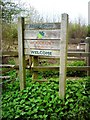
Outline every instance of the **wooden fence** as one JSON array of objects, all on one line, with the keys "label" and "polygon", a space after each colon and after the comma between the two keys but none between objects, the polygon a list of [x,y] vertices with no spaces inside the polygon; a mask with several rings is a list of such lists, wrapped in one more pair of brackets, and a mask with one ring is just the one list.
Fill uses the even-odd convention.
[{"label": "wooden fence", "polygon": [[10,76],[5,74],[11,70],[16,69],[18,69],[18,64],[17,66],[15,65],[9,64],[8,61],[9,58],[9,61],[11,57],[14,57],[15,60],[15,57],[18,57],[18,52],[10,51],[0,51],[0,58],[1,56],[0,60],[1,58],[0,69],[0,85],[4,84],[4,83],[12,81],[10,80]]}]

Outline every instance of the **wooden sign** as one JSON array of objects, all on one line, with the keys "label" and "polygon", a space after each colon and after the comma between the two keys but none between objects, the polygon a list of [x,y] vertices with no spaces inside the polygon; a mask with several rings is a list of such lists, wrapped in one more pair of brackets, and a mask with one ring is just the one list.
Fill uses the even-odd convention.
[{"label": "wooden sign", "polygon": [[36,49],[41,49],[48,50],[46,49],[51,50],[49,49],[53,50],[52,49],[56,50],[60,49],[60,40],[45,40],[41,39],[43,40],[24,40],[24,46],[25,44],[24,48],[31,49],[29,48],[33,49],[31,48]]},{"label": "wooden sign", "polygon": [[60,29],[56,29],[58,30],[25,30],[24,33],[24,39],[60,39]]},{"label": "wooden sign", "polygon": [[61,27],[60,23],[37,23],[39,24],[35,23],[37,24],[26,24],[25,27],[26,30],[39,29],[60,29],[60,25]]},{"label": "wooden sign", "polygon": [[58,50],[40,50],[36,49],[38,50],[34,49],[25,49],[25,54],[28,55],[41,56],[57,56],[55,57],[59,56],[58,57],[60,56],[60,51]]},{"label": "wooden sign", "polygon": [[[24,20],[23,18],[19,18],[18,21],[18,43],[19,47],[18,51],[19,55],[19,72],[20,86],[20,90],[24,89],[25,87],[26,82],[25,79],[25,54],[28,55],[34,55],[33,60],[33,66],[37,66],[38,65],[37,56],[58,56],[60,59],[60,63],[59,72],[60,76],[59,81],[59,95],[61,99],[64,99],[65,95],[66,79],[66,69],[67,53],[68,35],[68,16],[65,12],[61,17],[61,26],[60,23],[48,23],[32,24],[26,25],[24,24]],[[35,72],[32,76],[33,80],[38,78],[37,76],[37,72]],[[58,42],[56,42],[57,39],[61,41]],[[50,39],[53,40],[55,41],[50,41]],[[36,40],[35,42],[32,40]],[[61,36],[61,40],[60,39]],[[60,48],[59,46],[60,44]],[[46,41],[47,40],[49,41]],[[80,54],[81,56],[81,53]]]}]

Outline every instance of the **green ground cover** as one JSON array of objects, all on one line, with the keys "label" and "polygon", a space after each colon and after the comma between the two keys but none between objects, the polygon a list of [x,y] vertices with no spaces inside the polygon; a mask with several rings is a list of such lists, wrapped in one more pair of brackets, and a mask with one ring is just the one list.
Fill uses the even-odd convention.
[{"label": "green ground cover", "polygon": [[[54,76],[52,78],[48,78],[48,81],[46,82],[41,83],[37,82],[32,82],[32,79],[30,73],[29,75],[29,71],[27,71],[26,80],[26,89],[25,89],[21,91],[19,89],[19,82],[18,78],[16,78],[16,71],[11,71],[11,74],[9,71],[9,75],[13,76],[11,78],[12,82],[10,83],[5,83],[3,87],[2,96],[2,120],[73,120],[89,120],[90,118],[90,78],[88,77],[83,77],[78,79],[72,80],[68,78],[66,82],[66,96],[64,101],[62,101],[59,97],[58,93],[59,89],[59,81],[58,77]],[[16,80],[14,81],[15,78]]]}]

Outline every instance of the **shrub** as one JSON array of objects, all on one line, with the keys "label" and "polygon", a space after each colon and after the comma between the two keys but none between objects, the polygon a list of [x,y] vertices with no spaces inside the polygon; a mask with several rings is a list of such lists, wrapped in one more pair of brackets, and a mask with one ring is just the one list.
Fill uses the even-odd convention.
[{"label": "shrub", "polygon": [[73,23],[69,23],[69,34],[70,38],[86,38],[88,31],[88,27],[84,24],[81,23],[81,21],[80,21]]}]

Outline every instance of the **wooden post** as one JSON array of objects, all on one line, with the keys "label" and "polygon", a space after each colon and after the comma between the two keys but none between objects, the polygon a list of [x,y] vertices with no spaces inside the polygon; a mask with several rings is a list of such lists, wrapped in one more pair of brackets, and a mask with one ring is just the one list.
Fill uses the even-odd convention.
[{"label": "wooden post", "polygon": [[29,56],[29,64],[31,68],[32,65],[32,56]]},{"label": "wooden post", "polygon": [[[85,52],[90,52],[90,37],[88,37],[86,38],[87,42],[85,46]],[[87,66],[90,66],[90,57],[89,55],[86,59]],[[90,70],[87,71],[87,76],[90,76]]]},{"label": "wooden post", "polygon": [[[38,66],[38,56],[33,56],[32,61],[32,67],[37,66]],[[37,80],[38,76],[38,72],[36,71],[35,70],[32,76],[32,80],[34,80],[32,81]]]},{"label": "wooden post", "polygon": [[24,47],[24,18],[18,18],[18,47],[19,61],[19,72],[20,86],[20,90],[23,90],[25,87],[25,60]]},{"label": "wooden post", "polygon": [[[90,0],[88,3],[88,24],[90,30],[90,2]],[[85,38],[89,40],[88,41],[86,48],[87,46],[86,50],[87,48],[87,52],[90,52],[90,39],[90,35],[89,36],[89,37]],[[90,56],[88,56],[87,61],[87,66],[90,66]],[[87,71],[87,76],[90,76],[90,70]],[[90,31],[89,29],[88,31],[88,35],[89,33],[90,34]]]},{"label": "wooden post", "polygon": [[[0,19],[0,64],[2,64],[2,41],[3,43],[2,39],[3,41],[2,32],[2,19]],[[0,107],[1,105],[2,106],[2,84],[0,84]],[[2,107],[1,107],[0,111],[0,120],[2,119]],[[1,77],[2,75],[2,69],[1,67],[0,71]],[[2,79],[0,77],[0,83],[2,83]],[[0,13],[2,14],[2,10]]]},{"label": "wooden post", "polygon": [[59,77],[60,75],[59,82],[59,95],[61,99],[64,99],[65,95],[66,83],[66,74],[67,60],[67,52],[68,38],[68,15],[64,13],[63,15],[62,13],[61,20],[61,34],[60,49],[60,57],[61,55],[60,60],[60,70],[59,75],[60,73]]}]

